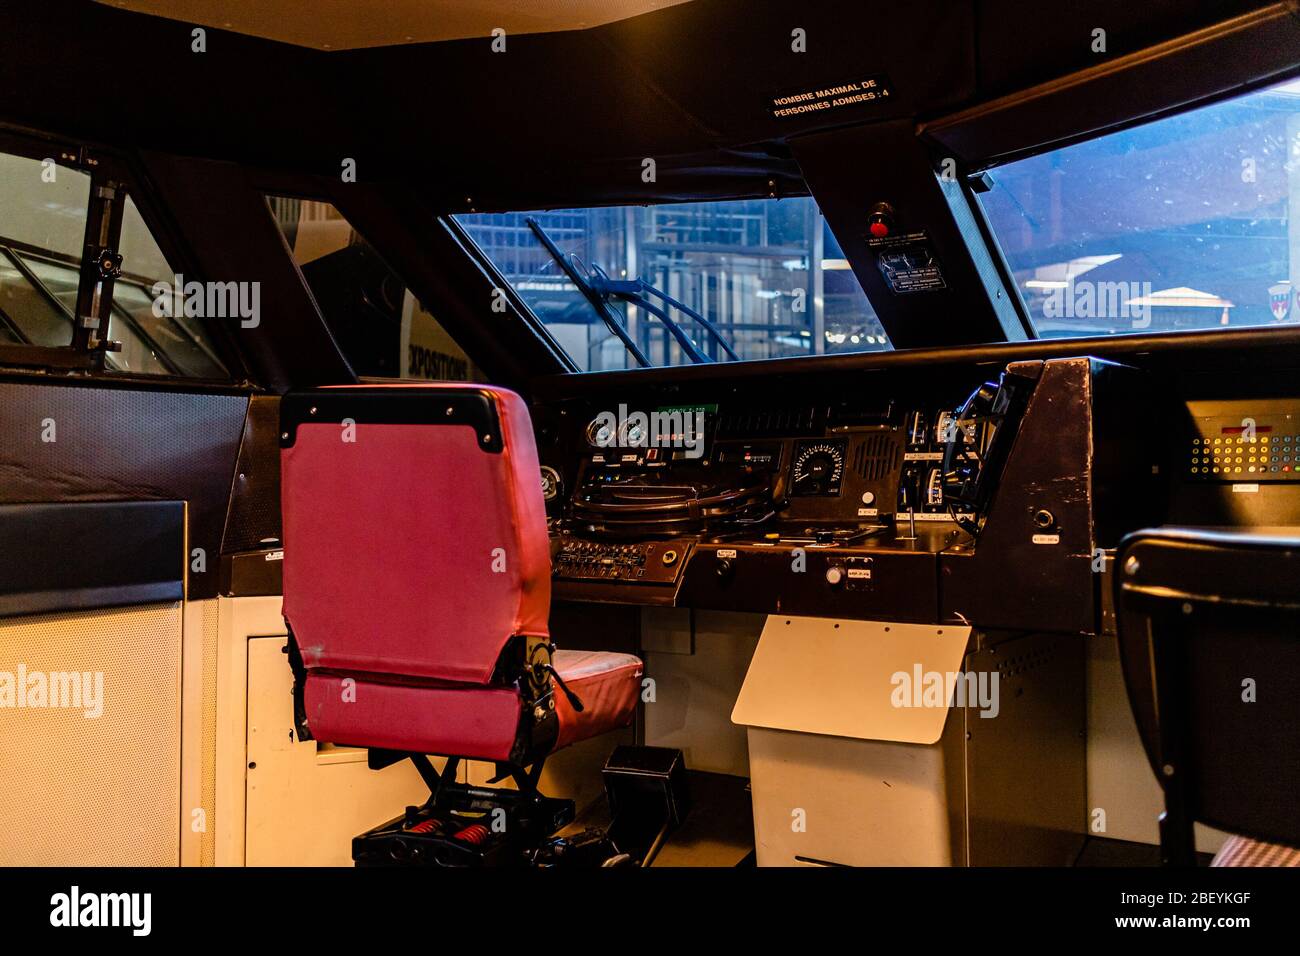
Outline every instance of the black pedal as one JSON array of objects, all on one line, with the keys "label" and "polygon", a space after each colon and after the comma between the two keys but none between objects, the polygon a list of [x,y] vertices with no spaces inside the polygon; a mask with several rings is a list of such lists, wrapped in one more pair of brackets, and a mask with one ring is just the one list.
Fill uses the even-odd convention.
[{"label": "black pedal", "polygon": [[679,749],[625,745],[617,747],[604,766],[602,773],[612,818],[608,833],[609,839],[618,849],[644,864],[649,863],[663,838],[684,820],[691,807],[684,756]]}]

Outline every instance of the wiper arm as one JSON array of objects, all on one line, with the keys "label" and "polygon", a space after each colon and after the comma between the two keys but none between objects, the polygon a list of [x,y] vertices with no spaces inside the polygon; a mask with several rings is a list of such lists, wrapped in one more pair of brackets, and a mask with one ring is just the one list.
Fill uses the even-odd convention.
[{"label": "wiper arm", "polygon": [[695,345],[677,323],[673,321],[666,311],[653,303],[645,292],[648,287],[640,280],[613,280],[601,271],[596,271],[591,278],[591,284],[594,290],[603,297],[612,296],[642,308],[659,319],[690,358],[693,364],[705,363],[713,361]]},{"label": "wiper arm", "polygon": [[597,312],[611,332],[617,336],[641,367],[649,367],[651,363],[632,339],[623,326],[614,316],[608,306],[603,295],[596,290],[590,281],[577,270],[554,243],[537,220],[530,216],[525,219],[526,224],[569,279],[579,290]]},{"label": "wiper arm", "polygon": [[669,306],[677,309],[701,325],[732,360],[739,360],[735,352],[714,324],[698,312],[639,278],[631,280],[613,280],[601,271],[592,278],[592,286],[599,293],[615,296],[631,304],[638,305],[660,319],[695,363],[713,361],[691,342],[677,323],[673,322],[666,311],[653,303],[649,296],[657,297]]}]

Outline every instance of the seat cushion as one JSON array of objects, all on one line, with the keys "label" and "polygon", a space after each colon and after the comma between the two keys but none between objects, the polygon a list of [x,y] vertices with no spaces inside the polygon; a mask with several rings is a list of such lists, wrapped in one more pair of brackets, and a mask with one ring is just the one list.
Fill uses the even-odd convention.
[{"label": "seat cushion", "polygon": [[520,721],[521,700],[513,688],[448,687],[377,682],[360,678],[349,681],[337,674],[316,672],[308,675],[304,696],[307,723],[315,740],[331,743],[490,760],[508,760],[517,735]]},{"label": "seat cushion", "polygon": [[630,724],[635,711],[644,667],[640,659],[632,655],[621,653],[561,650],[554,653],[553,664],[567,686],[584,704],[582,712],[575,711],[566,696],[557,687],[555,695],[556,710],[560,725],[555,750],[560,749],[574,743]]},{"label": "seat cushion", "polygon": [[1227,839],[1210,865],[1217,867],[1300,867],[1300,848],[1255,840],[1234,834]]},{"label": "seat cushion", "polygon": [[[508,760],[519,729],[521,700],[513,689],[427,683],[399,683],[358,678],[347,680],[340,674],[316,671],[307,676],[304,698],[308,727],[317,741],[486,760]],[[629,724],[635,712],[644,664],[634,655],[603,652],[557,651],[552,662],[568,687],[582,700],[585,709],[577,713],[562,692],[555,693],[558,733],[554,750]]]}]

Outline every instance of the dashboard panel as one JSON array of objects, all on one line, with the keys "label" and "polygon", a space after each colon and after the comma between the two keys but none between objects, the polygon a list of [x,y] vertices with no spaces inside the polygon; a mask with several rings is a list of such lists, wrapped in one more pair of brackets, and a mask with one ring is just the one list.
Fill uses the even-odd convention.
[{"label": "dashboard panel", "polygon": [[552,537],[555,598],[561,601],[680,606],[758,612],[1095,633],[1103,627],[1108,555],[1127,532],[1168,521],[1209,526],[1300,524],[1300,401],[1266,394],[1253,398],[1213,395],[1221,380],[1194,383],[1210,397],[1187,400],[1166,376],[1132,366],[1084,357],[883,370],[743,383],[701,381],[552,396],[533,405]]}]

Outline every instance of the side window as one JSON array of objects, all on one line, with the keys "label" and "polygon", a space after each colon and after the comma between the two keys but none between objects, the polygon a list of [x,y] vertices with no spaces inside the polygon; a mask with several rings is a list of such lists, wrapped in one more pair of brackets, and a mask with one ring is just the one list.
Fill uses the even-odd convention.
[{"label": "side window", "polygon": [[90,175],[46,161],[0,152],[0,339],[9,343],[53,347],[68,346],[72,343],[79,274],[91,186]]},{"label": "side window", "polygon": [[213,347],[207,330],[200,319],[183,314],[183,309],[164,309],[159,299],[164,287],[169,289],[175,284],[175,272],[168,264],[132,199],[128,197],[123,210],[120,250],[122,257],[122,274],[114,283],[113,306],[109,324],[109,338],[123,343],[121,356],[136,371],[161,372],[197,378],[223,378],[229,375]]},{"label": "side window", "polygon": [[[213,344],[210,330],[197,319],[171,316],[154,290],[158,283],[172,284],[174,273],[122,182],[100,179],[84,169],[65,164],[67,152],[58,161],[0,151],[0,345],[4,364],[63,364],[92,370],[101,358],[105,372],[228,380],[230,375]],[[86,247],[87,227],[93,216],[110,240],[106,248],[121,255],[121,274],[104,282],[93,267],[84,267],[85,257],[100,251]],[[91,302],[99,307],[103,339],[121,344],[118,351],[97,350],[100,328],[83,323],[79,336],[77,314],[91,311]],[[116,236],[105,226],[113,221],[111,203],[121,207],[120,231]]]},{"label": "side window", "polygon": [[459,345],[331,203],[271,195],[268,204],[323,315],[346,358],[360,376],[426,380],[461,381],[482,380],[482,375]]}]

